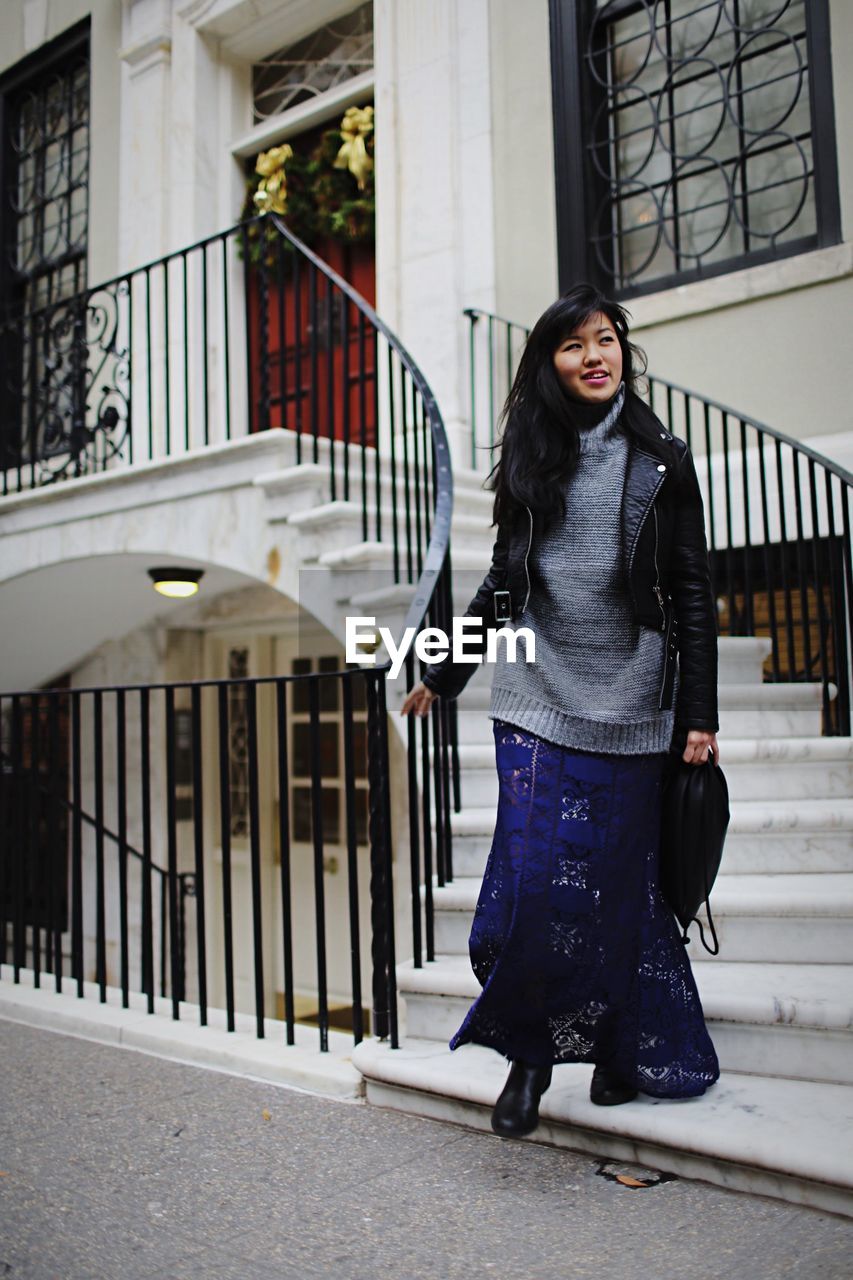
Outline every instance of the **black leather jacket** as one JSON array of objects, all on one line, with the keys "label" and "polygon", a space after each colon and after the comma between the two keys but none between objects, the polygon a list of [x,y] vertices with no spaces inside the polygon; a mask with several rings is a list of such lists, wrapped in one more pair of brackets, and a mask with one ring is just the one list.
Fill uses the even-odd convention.
[{"label": "black leather jacket", "polygon": [[[666,657],[658,708],[671,709],[676,659],[678,655],[680,677],[675,720],[676,731],[696,729],[715,732],[719,727],[717,701],[717,627],[704,525],[703,505],[692,456],[685,442],[671,435],[644,401],[628,391],[621,419],[630,443],[621,511],[623,560],[635,622],[666,633]],[[531,589],[527,563],[534,534],[534,517],[529,508],[523,508],[511,527],[499,527],[489,571],[464,615],[483,618],[481,653],[489,630],[521,617]],[[427,687],[445,698],[457,698],[476,668],[476,664],[453,662],[451,657],[427,667],[422,678]],[[478,652],[474,636],[466,639],[466,653]]]}]

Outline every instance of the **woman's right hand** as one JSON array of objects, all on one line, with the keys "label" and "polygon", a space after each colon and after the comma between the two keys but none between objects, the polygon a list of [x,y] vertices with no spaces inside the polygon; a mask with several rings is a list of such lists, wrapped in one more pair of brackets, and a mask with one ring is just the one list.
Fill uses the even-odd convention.
[{"label": "woman's right hand", "polygon": [[401,707],[401,715],[406,715],[413,710],[420,717],[425,717],[429,712],[429,708],[438,695],[426,687],[422,682],[418,682],[409,693]]}]

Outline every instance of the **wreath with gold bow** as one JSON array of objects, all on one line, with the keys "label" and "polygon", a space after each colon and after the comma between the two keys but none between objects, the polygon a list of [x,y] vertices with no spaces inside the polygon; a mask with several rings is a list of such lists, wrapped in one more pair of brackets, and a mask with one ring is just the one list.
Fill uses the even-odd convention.
[{"label": "wreath with gold bow", "polygon": [[[324,235],[349,244],[374,241],[375,204],[374,171],[374,107],[349,107],[337,128],[327,129],[307,155],[286,142],[259,154],[249,181],[241,217],[244,221],[270,212],[279,215],[299,238],[311,246]],[[259,265],[267,248],[269,252],[268,265],[273,265],[273,248],[282,241],[274,227],[256,223],[249,228],[249,260]]]}]

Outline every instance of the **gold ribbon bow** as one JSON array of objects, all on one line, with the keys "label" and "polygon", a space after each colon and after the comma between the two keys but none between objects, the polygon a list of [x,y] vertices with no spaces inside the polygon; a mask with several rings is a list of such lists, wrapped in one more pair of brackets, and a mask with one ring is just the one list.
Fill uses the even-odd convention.
[{"label": "gold ribbon bow", "polygon": [[365,139],[374,129],[373,117],[374,109],[371,105],[363,108],[353,107],[348,108],[341,122],[340,131],[344,141],[334,162],[334,167],[347,168],[356,177],[358,189],[365,190],[367,176],[373,168],[373,161],[366,151]]},{"label": "gold ribbon bow", "polygon": [[253,201],[259,213],[271,212],[281,214],[286,213],[286,183],[285,162],[293,156],[292,148],[286,143],[259,154],[255,167],[256,173],[260,174],[262,179],[253,197]]}]

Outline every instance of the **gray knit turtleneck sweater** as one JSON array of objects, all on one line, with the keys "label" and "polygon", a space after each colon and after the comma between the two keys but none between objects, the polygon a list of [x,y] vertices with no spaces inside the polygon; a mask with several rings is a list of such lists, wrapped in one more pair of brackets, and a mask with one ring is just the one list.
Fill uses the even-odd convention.
[{"label": "gray knit turtleneck sweater", "polygon": [[515,626],[531,628],[536,635],[536,661],[525,663],[523,641],[518,644],[516,663],[506,663],[504,642],[499,643],[489,714],[556,743],[595,752],[633,754],[668,751],[673,731],[675,710],[658,711],[665,652],[665,634],[634,623],[623,568],[620,513],[629,444],[619,421],[625,391],[622,383],[605,416],[597,423],[579,427],[580,452],[577,465],[566,483],[566,517],[533,541],[528,561],[531,588],[527,607]]}]

